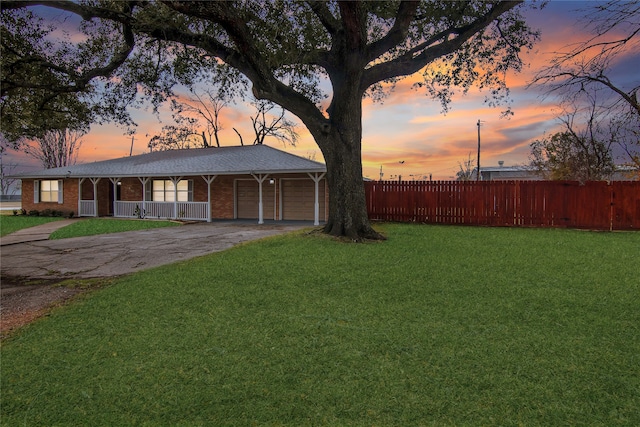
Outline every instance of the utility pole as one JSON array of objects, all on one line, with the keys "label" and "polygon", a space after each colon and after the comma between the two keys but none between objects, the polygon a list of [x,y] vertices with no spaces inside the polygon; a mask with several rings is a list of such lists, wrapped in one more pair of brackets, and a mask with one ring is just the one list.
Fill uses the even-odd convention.
[{"label": "utility pole", "polygon": [[477,159],[477,174],[476,181],[480,181],[480,134],[481,120],[477,120],[477,125],[478,131],[477,129],[478,140]]}]

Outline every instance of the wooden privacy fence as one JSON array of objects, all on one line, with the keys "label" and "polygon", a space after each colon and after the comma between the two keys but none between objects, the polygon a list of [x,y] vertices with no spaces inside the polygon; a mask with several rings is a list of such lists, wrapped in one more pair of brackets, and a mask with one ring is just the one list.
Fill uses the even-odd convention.
[{"label": "wooden privacy fence", "polygon": [[608,230],[640,230],[640,181],[617,181],[613,182],[597,181],[583,183],[564,181],[487,181],[473,182],[439,181],[400,182],[384,181],[368,181],[365,185],[369,218],[373,220],[408,222],[502,226],[563,227]]}]

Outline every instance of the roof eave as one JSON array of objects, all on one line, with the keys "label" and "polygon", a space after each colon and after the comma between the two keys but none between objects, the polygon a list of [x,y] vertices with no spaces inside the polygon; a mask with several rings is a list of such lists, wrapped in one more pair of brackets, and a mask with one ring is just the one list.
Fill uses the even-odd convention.
[{"label": "roof eave", "polygon": [[24,174],[9,176],[6,178],[17,179],[71,179],[94,178],[149,178],[156,177],[177,176],[188,177],[186,176],[221,175],[240,175],[263,174],[290,174],[313,173],[326,173],[326,168],[318,168],[316,169],[273,170],[255,170],[233,171],[208,171],[194,172],[172,173],[160,174],[156,173],[136,174],[69,174],[61,175],[55,174],[47,175],[39,174],[35,175],[31,174]]}]

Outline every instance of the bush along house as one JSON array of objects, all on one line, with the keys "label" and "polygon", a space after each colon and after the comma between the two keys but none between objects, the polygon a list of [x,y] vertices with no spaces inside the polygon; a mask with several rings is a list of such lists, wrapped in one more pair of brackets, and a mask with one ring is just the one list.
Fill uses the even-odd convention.
[{"label": "bush along house", "polygon": [[120,218],[144,218],[211,221],[217,219],[256,219],[260,225],[266,220],[300,220],[313,221],[316,226],[327,217],[328,194],[324,177],[327,169],[324,164],[284,152],[265,145],[243,146],[162,151],[122,158],[50,169],[16,175],[22,182],[22,207],[26,212],[49,210],[90,217],[109,216]]}]

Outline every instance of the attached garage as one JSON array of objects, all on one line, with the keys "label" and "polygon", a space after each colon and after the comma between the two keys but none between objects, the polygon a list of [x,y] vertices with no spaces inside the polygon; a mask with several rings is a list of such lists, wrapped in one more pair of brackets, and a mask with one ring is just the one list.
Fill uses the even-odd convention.
[{"label": "attached garage", "polygon": [[[263,220],[300,220],[311,221],[315,219],[315,183],[312,178],[302,177],[288,178],[276,177],[264,180],[262,186],[263,196]],[[259,219],[259,182],[254,179],[236,179],[235,187],[236,219]],[[325,221],[325,179],[320,179],[318,183],[319,221]]]},{"label": "attached garage", "polygon": [[[236,210],[238,219],[259,219],[259,183],[253,179],[251,180],[236,180]],[[277,219],[275,208],[275,185],[268,183],[271,181],[267,180],[262,184],[263,196],[263,217],[270,220]]]},{"label": "attached garage", "polygon": [[[309,179],[281,179],[282,211],[282,220],[314,220],[315,210],[315,184],[313,180]],[[319,218],[320,222],[326,220],[325,215],[325,180],[320,180],[318,184]]]}]

